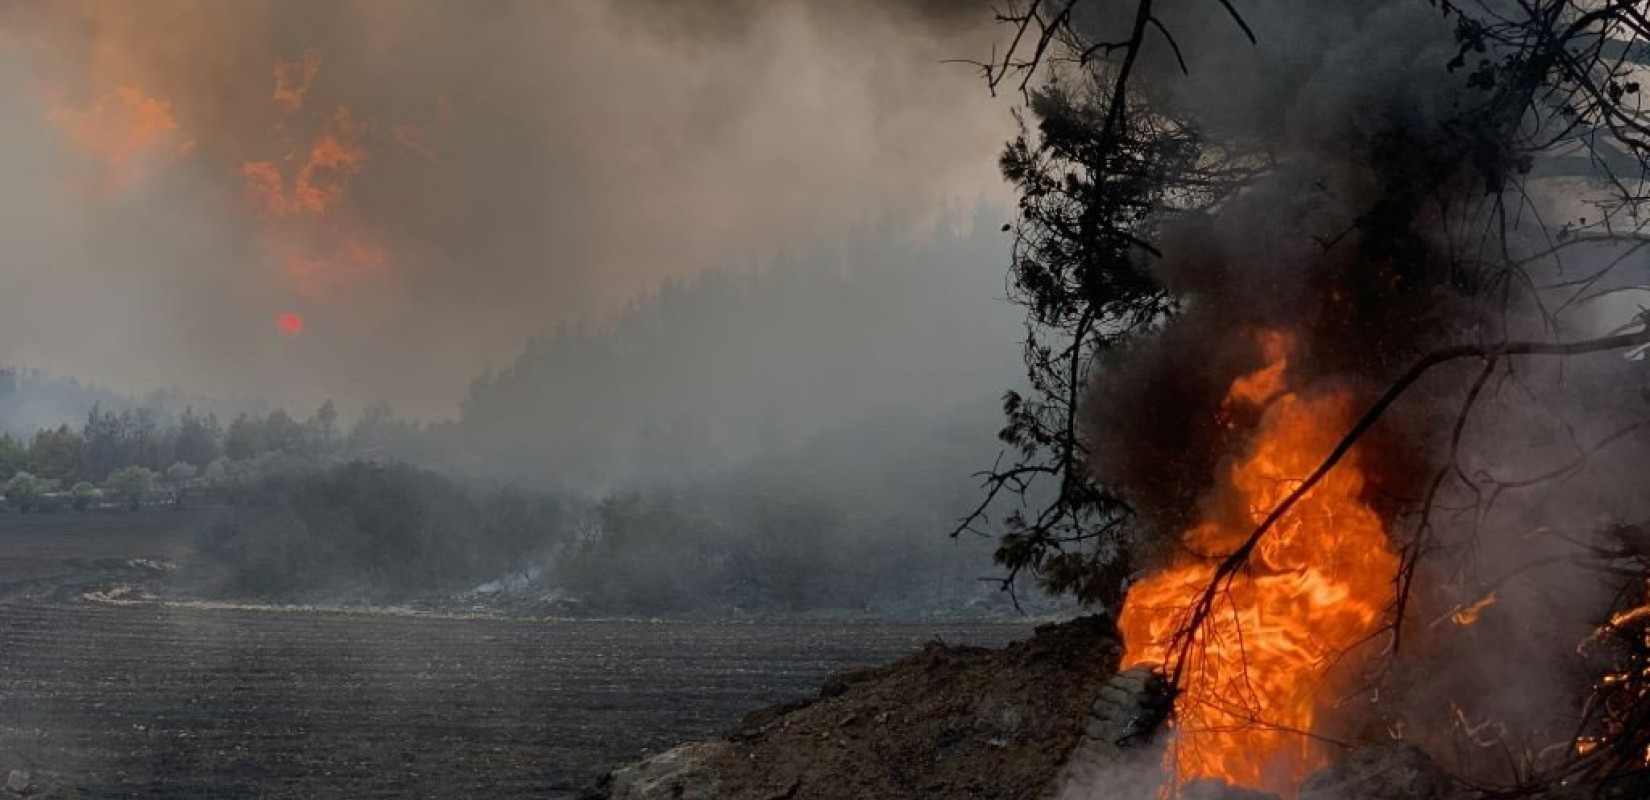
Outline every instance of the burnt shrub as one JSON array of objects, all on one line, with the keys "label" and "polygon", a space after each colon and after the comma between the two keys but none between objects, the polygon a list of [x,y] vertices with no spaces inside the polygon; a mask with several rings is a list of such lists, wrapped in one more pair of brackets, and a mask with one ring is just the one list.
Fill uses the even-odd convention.
[{"label": "burnt shrub", "polygon": [[203,535],[200,550],[211,587],[222,594],[286,601],[313,600],[379,601],[404,599],[465,588],[519,566],[536,550],[552,547],[565,533],[565,504],[555,497],[512,490],[475,491],[437,473],[400,463],[352,462],[304,471],[276,471],[257,479],[236,481],[222,490],[225,512]]}]

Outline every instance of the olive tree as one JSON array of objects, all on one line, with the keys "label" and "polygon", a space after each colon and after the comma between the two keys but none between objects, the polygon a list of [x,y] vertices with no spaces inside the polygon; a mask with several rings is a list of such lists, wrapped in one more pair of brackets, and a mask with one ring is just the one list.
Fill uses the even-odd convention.
[{"label": "olive tree", "polygon": [[145,497],[157,484],[159,475],[152,470],[139,466],[127,466],[114,471],[105,482],[105,489],[118,500],[126,504],[130,511],[136,511],[140,508]]},{"label": "olive tree", "polygon": [[102,497],[102,491],[89,482],[82,481],[75,484],[70,490],[71,501],[74,509],[78,511],[84,511],[90,508],[96,501]]},{"label": "olive tree", "polygon": [[25,471],[19,471],[4,484],[5,498],[21,513],[26,513],[35,508],[50,485],[47,481]]}]

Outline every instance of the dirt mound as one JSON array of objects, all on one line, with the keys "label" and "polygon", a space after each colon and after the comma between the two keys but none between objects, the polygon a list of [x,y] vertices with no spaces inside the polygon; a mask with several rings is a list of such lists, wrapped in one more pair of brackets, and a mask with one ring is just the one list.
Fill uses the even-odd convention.
[{"label": "dirt mound", "polygon": [[620,800],[651,798],[713,798],[731,800],[861,800],[865,798],[1036,798],[1042,795],[1081,733],[1082,719],[1120,658],[1120,641],[1109,619],[1086,617],[1037,629],[1037,636],[999,650],[931,643],[917,653],[886,666],[840,674],[825,682],[817,699],[752,711],[721,740],[691,744],[611,774],[598,795]]},{"label": "dirt mound", "polygon": [[[1134,672],[1116,672],[1122,644],[1112,623],[1103,617],[1089,617],[1039,628],[1034,637],[998,650],[931,643],[915,654],[887,666],[838,674],[824,683],[818,698],[753,711],[722,738],[685,744],[609,774],[586,800],[875,800],[937,799],[1047,800],[1053,788],[1060,797],[1118,796],[1131,773],[1117,757],[1115,721],[1105,713],[1156,696]],[[1605,783],[1586,782],[1505,792],[1475,790],[1459,782],[1422,750],[1406,742],[1379,741],[1351,750],[1306,781],[1301,800],[1464,800],[1493,797],[1523,800],[1643,800],[1650,797],[1650,770]],[[1186,788],[1186,800],[1280,800],[1277,795],[1198,780]],[[1141,749],[1147,760],[1128,763],[1155,765],[1161,749]]]}]

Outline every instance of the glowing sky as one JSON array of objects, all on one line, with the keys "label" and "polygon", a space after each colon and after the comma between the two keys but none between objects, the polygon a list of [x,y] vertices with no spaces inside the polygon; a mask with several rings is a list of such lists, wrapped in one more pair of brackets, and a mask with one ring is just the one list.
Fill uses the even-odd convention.
[{"label": "glowing sky", "polygon": [[938,4],[559,2],[404,4],[363,0],[70,2],[0,5],[0,164],[9,178],[0,195],[0,363],[26,363],[136,391],[167,385],[303,405],[331,395],[351,405],[386,396],[414,413],[449,414],[477,371],[506,362],[527,338],[570,318],[600,316],[659,279],[715,267],[744,268],[891,224],[920,230],[962,218],[969,204],[1004,196],[993,165],[1011,120],[969,69],[943,60],[985,54],[996,31],[985,8],[965,13]]}]

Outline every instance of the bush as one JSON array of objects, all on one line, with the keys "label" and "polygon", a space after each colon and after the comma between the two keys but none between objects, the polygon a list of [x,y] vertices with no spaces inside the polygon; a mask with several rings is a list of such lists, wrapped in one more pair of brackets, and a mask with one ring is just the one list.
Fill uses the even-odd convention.
[{"label": "bush", "polygon": [[167,483],[175,487],[180,487],[196,477],[200,471],[193,465],[182,461],[171,464],[164,473]]},{"label": "bush", "polygon": [[105,481],[105,490],[119,501],[125,503],[131,512],[139,510],[145,497],[152,491],[159,479],[159,475],[152,470],[139,466],[127,466],[114,471]]},{"label": "bush", "polygon": [[691,482],[616,493],[595,504],[527,491],[480,491],[435,473],[398,463],[353,463],[324,467],[277,460],[215,464],[206,471],[215,493],[228,507],[222,521],[206,533],[199,547],[212,592],[284,602],[395,602],[446,595],[517,576],[537,578],[547,589],[600,613],[804,613],[844,611],[900,615],[940,609],[1007,607],[1008,597],[977,577],[993,546],[989,540],[951,541],[941,534],[957,515],[951,496],[966,504],[972,487],[967,478],[924,467],[942,458],[916,451],[905,460],[870,469],[858,457],[860,437],[709,474]]},{"label": "bush", "polygon": [[27,472],[19,471],[10,478],[4,486],[5,499],[21,513],[26,513],[35,508],[49,487],[48,482]]},{"label": "bush", "polygon": [[351,463],[299,472],[277,469],[256,478],[244,476],[230,482],[225,496],[230,512],[206,534],[200,552],[224,574],[219,591],[282,601],[317,600],[386,601],[469,588],[522,566],[532,553],[553,547],[565,533],[564,503],[553,497],[515,492],[476,493],[436,473],[403,464]]},{"label": "bush", "polygon": [[591,534],[576,541],[558,565],[557,577],[565,588],[597,610],[620,613],[724,613],[731,609],[786,614],[833,610],[911,613],[943,606],[956,607],[990,590],[969,574],[953,581],[951,565],[975,565],[987,558],[987,543],[958,544],[941,535],[950,518],[944,511],[923,510],[911,497],[928,492],[917,487],[897,487],[886,478],[858,493],[848,480],[827,474],[808,456],[795,459],[770,459],[684,486],[616,495],[599,504]]},{"label": "bush", "polygon": [[102,497],[102,492],[92,484],[82,481],[74,485],[70,491],[73,508],[78,511],[85,511],[98,500]]}]

